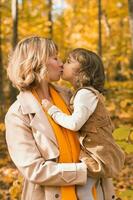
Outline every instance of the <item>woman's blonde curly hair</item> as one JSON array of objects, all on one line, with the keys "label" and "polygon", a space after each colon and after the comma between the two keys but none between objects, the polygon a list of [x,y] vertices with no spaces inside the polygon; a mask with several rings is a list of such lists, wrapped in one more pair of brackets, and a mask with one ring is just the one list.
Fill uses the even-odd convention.
[{"label": "woman's blonde curly hair", "polygon": [[56,45],[51,39],[39,37],[37,36],[33,36],[24,39],[19,42],[9,58],[9,63],[7,69],[7,73],[14,87],[21,91],[33,89],[31,88],[36,87],[41,80],[44,79],[46,72],[46,63],[49,57],[52,56],[56,55],[58,50]]}]

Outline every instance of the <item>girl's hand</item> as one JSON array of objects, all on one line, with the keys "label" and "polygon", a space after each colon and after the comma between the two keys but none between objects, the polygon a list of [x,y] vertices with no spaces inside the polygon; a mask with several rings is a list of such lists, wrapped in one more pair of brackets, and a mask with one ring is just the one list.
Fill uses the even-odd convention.
[{"label": "girl's hand", "polygon": [[42,100],[42,105],[45,110],[48,111],[53,105],[49,100],[45,99]]}]

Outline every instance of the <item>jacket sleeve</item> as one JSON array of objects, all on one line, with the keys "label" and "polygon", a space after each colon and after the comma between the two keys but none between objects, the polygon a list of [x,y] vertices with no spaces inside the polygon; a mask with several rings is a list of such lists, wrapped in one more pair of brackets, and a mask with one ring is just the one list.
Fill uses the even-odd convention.
[{"label": "jacket sleeve", "polygon": [[10,156],[13,161],[19,170],[27,180],[41,185],[54,186],[80,185],[82,185],[86,183],[87,177],[87,168],[85,164],[83,163],[57,163],[51,160],[45,160],[45,158],[41,156],[33,136],[33,134],[28,121],[25,115],[22,114],[19,110],[13,111],[9,110],[5,117],[6,135],[6,140]]},{"label": "jacket sleeve", "polygon": [[[82,89],[76,93],[74,100],[74,106],[73,104],[74,109],[72,114],[70,115],[68,115],[62,112],[59,108],[54,105],[48,109],[48,113],[53,119],[56,123],[63,127],[73,131],[77,131],[81,129],[81,128],[89,118],[95,110],[96,106],[97,106],[98,100],[97,96],[92,92],[86,89]],[[42,104],[43,106],[43,103]]]}]

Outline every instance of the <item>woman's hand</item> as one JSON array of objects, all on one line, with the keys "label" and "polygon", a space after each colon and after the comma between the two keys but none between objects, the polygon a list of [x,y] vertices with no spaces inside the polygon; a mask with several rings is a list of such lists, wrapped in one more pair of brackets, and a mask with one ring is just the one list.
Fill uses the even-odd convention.
[{"label": "woman's hand", "polygon": [[45,110],[48,111],[53,105],[49,100],[45,99],[42,100],[42,105]]}]

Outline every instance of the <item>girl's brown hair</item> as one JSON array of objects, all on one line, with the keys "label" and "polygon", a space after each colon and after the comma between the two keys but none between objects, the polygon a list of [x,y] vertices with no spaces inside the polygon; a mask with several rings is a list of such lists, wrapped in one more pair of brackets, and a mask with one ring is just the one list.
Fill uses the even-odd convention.
[{"label": "girl's brown hair", "polygon": [[104,92],[104,84],[105,80],[104,67],[101,58],[95,53],[89,50],[82,48],[77,48],[70,52],[69,57],[71,57],[78,61],[80,65],[80,69],[79,73],[77,77],[77,85],[78,89],[80,87],[91,86],[95,88],[97,90],[102,93]]}]

